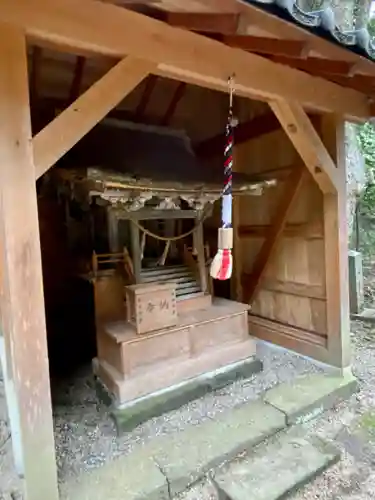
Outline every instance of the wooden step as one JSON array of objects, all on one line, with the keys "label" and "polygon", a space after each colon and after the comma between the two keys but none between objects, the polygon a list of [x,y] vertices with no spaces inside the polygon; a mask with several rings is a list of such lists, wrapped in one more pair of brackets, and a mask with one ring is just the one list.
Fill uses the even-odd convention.
[{"label": "wooden step", "polygon": [[193,298],[195,294],[200,294],[202,291],[201,286],[196,276],[189,267],[182,265],[176,266],[160,266],[142,270],[141,275],[141,283],[166,282],[164,283],[172,282],[176,283],[176,295],[178,301],[186,298]]},{"label": "wooden step", "polygon": [[102,359],[98,358],[93,363],[94,372],[114,397],[117,405],[123,405],[137,399],[156,392],[164,390],[203,374],[221,369],[232,364],[255,355],[255,345],[254,340],[248,337],[246,340],[222,346],[214,350],[196,356],[167,360],[156,367],[151,367],[146,371],[141,371],[126,379],[114,366]]}]

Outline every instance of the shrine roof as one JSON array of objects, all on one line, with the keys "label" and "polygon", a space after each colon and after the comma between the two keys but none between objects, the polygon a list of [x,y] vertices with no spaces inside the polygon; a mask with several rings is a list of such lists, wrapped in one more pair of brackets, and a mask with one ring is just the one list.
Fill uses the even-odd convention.
[{"label": "shrine roof", "polygon": [[338,25],[334,9],[328,5],[318,10],[311,12],[304,12],[298,5],[297,0],[243,0],[243,2],[257,7],[284,20],[298,25],[315,35],[342,46],[358,55],[363,56],[371,60],[375,60],[375,45],[369,32],[366,27],[356,30],[347,30],[343,31]]},{"label": "shrine roof", "polygon": [[[171,188],[177,192],[189,190],[221,191],[223,183],[223,166],[220,160],[215,164],[208,166],[201,164],[192,150],[190,141],[184,132],[169,129],[169,128],[108,119],[88,133],[60,162],[60,166],[77,178],[99,184],[106,189],[143,189],[164,190]],[[249,193],[274,183],[273,179],[264,179],[239,173],[233,173],[233,192]]]}]

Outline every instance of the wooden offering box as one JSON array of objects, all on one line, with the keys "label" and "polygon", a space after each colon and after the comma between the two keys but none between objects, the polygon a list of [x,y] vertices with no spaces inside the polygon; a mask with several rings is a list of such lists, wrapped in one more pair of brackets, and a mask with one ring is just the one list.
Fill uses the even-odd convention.
[{"label": "wooden offering box", "polygon": [[137,334],[144,334],[153,331],[177,325],[176,283],[160,284],[152,284],[143,284],[127,286],[125,289],[126,296],[127,320],[135,327]]}]

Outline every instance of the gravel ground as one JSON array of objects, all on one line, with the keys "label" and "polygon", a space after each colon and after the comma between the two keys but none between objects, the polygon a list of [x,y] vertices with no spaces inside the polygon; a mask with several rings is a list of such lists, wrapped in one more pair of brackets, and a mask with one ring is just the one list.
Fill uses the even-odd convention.
[{"label": "gravel ground", "polygon": [[[242,403],[256,399],[260,393],[278,383],[291,380],[297,375],[323,371],[322,367],[294,354],[260,343],[258,347],[258,356],[264,361],[264,371],[251,379],[238,382],[230,386],[184,406],[178,410],[151,420],[121,438],[116,437],[114,425],[105,406],[98,404],[89,367],[84,368],[69,380],[54,381],[52,388],[54,407],[56,449],[60,481],[64,481],[70,476],[97,467],[119,456],[128,454],[137,446],[151,440],[157,436],[171,433],[213,418],[219,413]],[[375,415],[375,361],[373,357],[375,346],[375,329],[356,322],[353,326],[354,356],[354,371],[360,382],[360,393],[331,411],[327,412],[316,420],[305,425],[307,433],[312,433],[333,441],[343,450],[343,460],[293,497],[293,500],[331,499],[363,500],[375,497]],[[11,443],[6,422],[5,400],[3,396],[3,388],[0,381],[0,499],[13,500],[21,485],[14,472],[12,464]],[[184,500],[209,500],[215,498],[212,488],[209,484],[201,484],[183,496]],[[358,430],[358,422],[366,421],[372,433],[372,411],[374,411],[374,447],[369,446],[373,435],[364,437]]]}]

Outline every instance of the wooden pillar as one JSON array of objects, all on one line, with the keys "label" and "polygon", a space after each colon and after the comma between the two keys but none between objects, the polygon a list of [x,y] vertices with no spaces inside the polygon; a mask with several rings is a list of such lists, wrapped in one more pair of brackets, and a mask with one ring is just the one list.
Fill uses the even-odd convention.
[{"label": "wooden pillar", "polygon": [[141,280],[141,260],[140,237],[140,231],[136,224],[130,219],[131,239],[132,257],[134,273],[135,283],[139,284]]},{"label": "wooden pillar", "polygon": [[345,134],[345,124],[343,119],[330,115],[322,117],[321,130],[322,139],[339,171],[337,192],[323,194],[324,206],[324,230],[325,252],[326,290],[327,300],[327,328],[329,359],[332,364],[341,368],[350,367],[350,330],[348,276],[348,237],[346,209],[347,200],[346,179]]},{"label": "wooden pillar", "polygon": [[197,259],[199,275],[200,282],[201,288],[203,293],[208,293],[207,275],[207,271],[205,263],[204,237],[203,228],[203,223],[199,223],[194,232],[194,237],[195,249],[197,252]]},{"label": "wooden pillar", "polygon": [[48,362],[38,218],[35,177],[31,139],[30,111],[28,89],[26,45],[24,33],[7,25],[0,25],[0,191],[0,314],[7,365],[7,378],[14,388],[14,401],[19,419],[20,438],[27,500],[57,500],[58,496]]},{"label": "wooden pillar", "polygon": [[115,211],[108,207],[107,212],[108,236],[109,250],[111,253],[115,253],[120,252],[119,237],[119,220],[116,215]]}]

